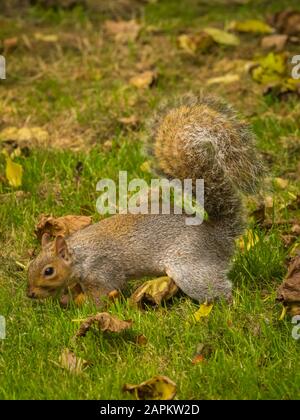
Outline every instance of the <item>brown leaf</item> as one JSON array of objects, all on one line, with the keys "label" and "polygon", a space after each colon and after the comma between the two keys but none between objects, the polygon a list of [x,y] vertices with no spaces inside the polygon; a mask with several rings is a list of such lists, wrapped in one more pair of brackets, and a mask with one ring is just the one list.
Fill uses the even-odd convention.
[{"label": "brown leaf", "polygon": [[69,215],[56,218],[51,216],[41,215],[38,223],[35,229],[35,234],[40,241],[44,233],[49,233],[51,236],[55,237],[59,235],[66,236],[91,224],[92,220],[90,216],[85,216]]},{"label": "brown leaf", "polygon": [[288,36],[284,34],[273,34],[275,35],[271,35],[263,37],[261,43],[262,48],[267,49],[275,49],[276,51],[280,51],[284,50],[284,46],[285,47],[288,40]]},{"label": "brown leaf", "polygon": [[155,72],[149,70],[132,77],[129,81],[130,84],[140,89],[143,89],[148,88],[152,86],[156,80],[157,76]]},{"label": "brown leaf", "polygon": [[139,119],[134,115],[133,115],[129,117],[123,117],[118,119],[119,122],[126,126],[131,126],[129,127],[135,128],[137,127],[139,123]]},{"label": "brown leaf", "polygon": [[146,345],[148,341],[146,337],[142,334],[141,334],[137,336],[136,335],[135,341],[137,345],[142,346]]},{"label": "brown leaf", "polygon": [[295,235],[287,234],[283,234],[282,236],[281,234],[281,239],[284,245],[284,246],[288,248],[289,247],[296,241],[297,237]]},{"label": "brown leaf", "polygon": [[178,36],[177,40],[179,48],[180,48],[185,52],[191,55],[195,55],[196,52],[206,52],[214,43],[212,37],[204,32],[200,32],[202,33],[194,34],[183,34],[179,36]]},{"label": "brown leaf", "polygon": [[177,293],[179,289],[171,278],[167,276],[147,281],[140,286],[132,295],[130,299],[131,303],[138,306],[142,309],[145,303],[149,303],[153,305],[159,305],[163,301],[165,301],[171,298]]},{"label": "brown leaf", "polygon": [[128,384],[123,385],[123,391],[128,392],[134,395],[137,400],[170,400],[174,398],[176,394],[176,384],[170,379],[166,376],[154,376],[154,377],[138,385]]},{"label": "brown leaf", "polygon": [[7,38],[3,40],[3,46],[6,51],[13,49],[17,46],[19,41],[17,37],[10,37],[12,38]]},{"label": "brown leaf", "polygon": [[300,235],[300,225],[298,224],[294,224],[291,229],[291,231],[293,234]]},{"label": "brown leaf", "polygon": [[89,363],[85,360],[81,358],[76,356],[72,351],[67,348],[65,348],[62,352],[59,358],[59,366],[67,370],[72,373],[77,374],[78,374],[82,373],[85,368],[88,367]]},{"label": "brown leaf", "polygon": [[134,19],[127,21],[121,21],[123,20],[117,21],[107,20],[104,24],[105,31],[114,38],[116,42],[125,43],[130,42],[134,42],[137,38],[139,34],[141,29],[141,25],[137,23]]},{"label": "brown leaf", "polygon": [[205,362],[205,359],[203,355],[201,354],[196,354],[192,360],[192,364],[195,364],[193,365]]},{"label": "brown leaf", "polygon": [[95,315],[89,317],[83,321],[79,329],[76,334],[76,337],[81,337],[85,336],[87,332],[91,329],[91,327],[95,324],[97,325],[99,330],[103,332],[120,332],[126,329],[131,328],[132,324],[132,320],[121,320],[118,318],[113,316],[106,312],[98,313]]},{"label": "brown leaf", "polygon": [[281,33],[289,35],[296,35],[300,34],[300,13],[299,11],[287,9],[287,10],[282,11],[275,14],[269,18],[269,23],[273,26]]},{"label": "brown leaf", "polygon": [[289,265],[287,274],[282,284],[278,289],[277,294],[277,300],[283,303],[284,306],[287,306],[289,312],[293,314],[300,314],[300,255],[298,255],[292,259]]}]

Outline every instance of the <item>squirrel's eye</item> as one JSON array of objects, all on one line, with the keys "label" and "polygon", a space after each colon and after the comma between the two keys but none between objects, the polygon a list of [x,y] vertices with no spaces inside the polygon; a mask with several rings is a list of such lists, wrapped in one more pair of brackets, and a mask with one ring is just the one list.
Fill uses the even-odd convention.
[{"label": "squirrel's eye", "polygon": [[54,274],[54,268],[52,267],[47,267],[44,271],[44,275],[46,276],[50,276]]}]

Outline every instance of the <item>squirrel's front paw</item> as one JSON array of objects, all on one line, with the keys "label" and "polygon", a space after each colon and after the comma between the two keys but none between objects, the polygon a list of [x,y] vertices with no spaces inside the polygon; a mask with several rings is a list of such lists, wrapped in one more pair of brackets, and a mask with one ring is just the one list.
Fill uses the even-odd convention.
[{"label": "squirrel's front paw", "polygon": [[81,286],[77,284],[71,288],[68,288],[65,292],[60,298],[60,304],[63,308],[67,308],[70,304],[72,301],[77,306],[81,306],[86,300],[86,296],[83,292]]}]

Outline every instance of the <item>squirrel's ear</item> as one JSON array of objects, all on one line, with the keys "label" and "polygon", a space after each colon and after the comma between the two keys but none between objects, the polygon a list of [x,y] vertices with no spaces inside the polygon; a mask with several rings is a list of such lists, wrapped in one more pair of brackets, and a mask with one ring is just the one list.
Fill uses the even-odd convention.
[{"label": "squirrel's ear", "polygon": [[51,237],[49,233],[45,232],[42,236],[41,241],[42,248],[44,248],[47,244],[51,242]]},{"label": "squirrel's ear", "polygon": [[55,249],[56,255],[66,260],[70,259],[69,258],[69,254],[67,244],[63,236],[60,235],[56,237],[55,242]]}]

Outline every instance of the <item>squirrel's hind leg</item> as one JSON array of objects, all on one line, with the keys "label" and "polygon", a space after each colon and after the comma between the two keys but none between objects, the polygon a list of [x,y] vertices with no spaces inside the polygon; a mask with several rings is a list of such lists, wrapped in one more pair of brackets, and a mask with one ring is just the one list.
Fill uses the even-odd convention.
[{"label": "squirrel's hind leg", "polygon": [[232,300],[232,285],[226,275],[225,271],[221,269],[217,264],[209,262],[199,261],[189,261],[187,257],[185,261],[179,260],[166,264],[166,272],[168,276],[172,278],[177,286],[186,294],[193,299],[199,301],[199,303],[210,302],[223,298],[229,302]]}]

